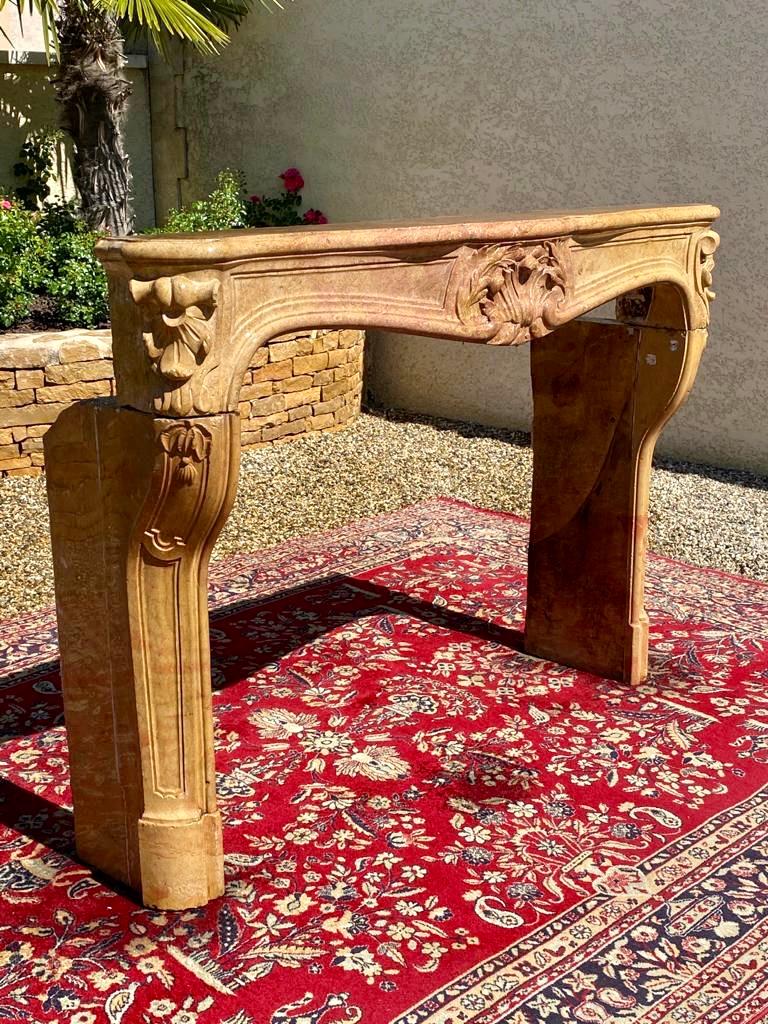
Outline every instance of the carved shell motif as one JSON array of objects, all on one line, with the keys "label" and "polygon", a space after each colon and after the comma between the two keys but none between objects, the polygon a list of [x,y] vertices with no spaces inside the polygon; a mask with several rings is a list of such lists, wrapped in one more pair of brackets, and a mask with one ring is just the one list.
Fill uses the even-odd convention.
[{"label": "carved shell motif", "polygon": [[161,401],[161,410],[182,413],[191,412],[195,406],[202,412],[209,411],[200,407],[200,401],[193,403],[191,389],[187,384],[210,352],[213,330],[213,318],[218,302],[219,280],[194,280],[184,276],[158,278],[153,281],[131,281],[129,288],[134,301],[144,309],[144,329],[143,338],[147,353],[157,373],[175,389]]},{"label": "carved shell motif", "polygon": [[210,454],[211,435],[205,428],[185,421],[166,428],[160,436],[160,442],[163,450],[172,458],[177,456],[176,475],[183,484],[192,484],[197,474],[197,465],[203,462]]},{"label": "carved shell motif", "polygon": [[463,262],[462,279],[456,294],[456,312],[461,322],[469,326],[488,324],[498,325],[490,345],[518,345],[546,334],[561,323],[560,313],[568,298],[571,285],[571,266],[568,246],[565,241],[556,240],[530,245],[492,245],[473,250]]}]

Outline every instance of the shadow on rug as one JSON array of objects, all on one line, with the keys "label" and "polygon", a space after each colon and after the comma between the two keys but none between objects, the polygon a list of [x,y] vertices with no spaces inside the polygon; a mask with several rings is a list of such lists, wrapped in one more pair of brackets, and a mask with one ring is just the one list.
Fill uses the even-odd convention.
[{"label": "shadow on rug", "polygon": [[768,1020],[768,586],[651,557],[647,593],[651,622],[652,678],[637,690],[521,654],[527,524],[519,519],[438,500],[220,564],[212,569],[212,623],[219,792],[225,827],[227,895],[203,909],[179,913],[146,911],[74,858],[53,617],[49,611],[2,624],[0,642],[0,1019],[35,1022],[177,1024],[557,1024],[561,1021],[738,1024]]}]

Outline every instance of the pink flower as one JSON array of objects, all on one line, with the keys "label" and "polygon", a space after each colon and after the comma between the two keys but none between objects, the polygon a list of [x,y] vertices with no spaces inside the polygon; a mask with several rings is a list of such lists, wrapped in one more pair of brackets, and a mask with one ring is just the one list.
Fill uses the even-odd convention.
[{"label": "pink flower", "polygon": [[320,210],[310,209],[305,212],[303,219],[305,224],[324,224],[328,223],[328,219]]},{"label": "pink flower", "polygon": [[300,191],[304,186],[305,182],[300,172],[296,167],[291,167],[278,176],[283,180],[287,192],[291,193]]},{"label": "pink flower", "polygon": [[254,194],[249,197],[249,201],[255,204],[257,203],[261,203],[262,199],[259,195]]},{"label": "pink flower", "polygon": [[8,199],[3,199],[0,203],[0,208],[7,210],[12,208],[12,204]]}]

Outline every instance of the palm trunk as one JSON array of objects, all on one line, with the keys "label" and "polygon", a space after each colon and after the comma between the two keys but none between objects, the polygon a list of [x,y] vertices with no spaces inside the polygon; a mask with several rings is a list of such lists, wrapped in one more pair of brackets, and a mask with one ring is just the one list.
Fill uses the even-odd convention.
[{"label": "palm trunk", "polygon": [[121,235],[130,233],[134,224],[131,203],[131,174],[123,140],[123,122],[132,86],[122,73],[125,63],[122,38],[117,20],[94,4],[84,11],[84,4],[66,1],[61,4],[57,28],[59,40],[59,71],[54,83],[58,99],[62,106],[62,125],[74,142],[73,176],[80,198],[83,216],[91,229]]}]

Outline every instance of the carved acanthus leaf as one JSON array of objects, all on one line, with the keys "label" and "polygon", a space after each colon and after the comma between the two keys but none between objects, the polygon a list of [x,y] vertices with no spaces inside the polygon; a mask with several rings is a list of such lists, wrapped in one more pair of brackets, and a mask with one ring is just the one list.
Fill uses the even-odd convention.
[{"label": "carved acanthus leaf", "polygon": [[492,245],[469,251],[469,255],[458,261],[462,277],[456,291],[456,313],[461,323],[471,326],[489,324],[498,327],[488,343],[496,345],[518,345],[548,333],[562,322],[560,313],[570,295],[572,276],[569,246],[563,239],[534,244]]},{"label": "carved acanthus leaf", "polygon": [[143,308],[144,320],[143,338],[147,353],[156,371],[171,386],[158,404],[159,411],[169,411],[179,414],[209,411],[201,399],[203,388],[196,389],[200,392],[197,401],[189,383],[210,352],[220,285],[218,279],[192,279],[182,275],[174,277],[163,277],[150,281],[131,281],[129,288],[134,301]]}]

